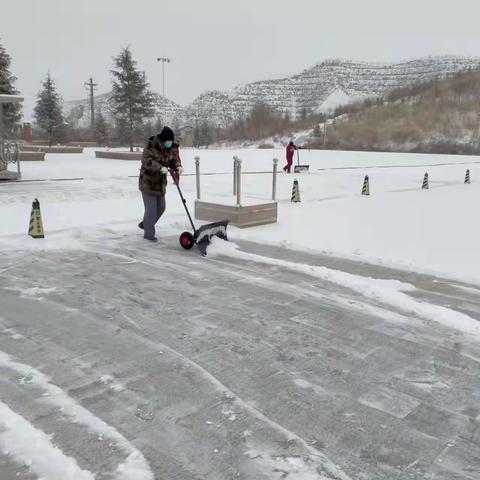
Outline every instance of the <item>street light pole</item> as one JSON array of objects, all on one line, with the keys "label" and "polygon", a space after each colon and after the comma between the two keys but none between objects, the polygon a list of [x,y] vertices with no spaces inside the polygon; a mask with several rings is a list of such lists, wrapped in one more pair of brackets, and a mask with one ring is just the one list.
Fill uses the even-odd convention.
[{"label": "street light pole", "polygon": [[161,58],[157,58],[157,61],[162,63],[162,95],[165,99],[165,63],[170,63],[171,61],[171,59],[170,58],[160,57]]}]

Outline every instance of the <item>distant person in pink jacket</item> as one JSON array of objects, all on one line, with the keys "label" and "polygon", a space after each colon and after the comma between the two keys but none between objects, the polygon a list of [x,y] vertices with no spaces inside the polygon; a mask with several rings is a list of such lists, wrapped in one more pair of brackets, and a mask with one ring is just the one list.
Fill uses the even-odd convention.
[{"label": "distant person in pink jacket", "polygon": [[294,143],[293,141],[290,141],[286,149],[286,157],[287,163],[283,169],[286,172],[290,174],[293,161],[294,153],[298,148]]}]

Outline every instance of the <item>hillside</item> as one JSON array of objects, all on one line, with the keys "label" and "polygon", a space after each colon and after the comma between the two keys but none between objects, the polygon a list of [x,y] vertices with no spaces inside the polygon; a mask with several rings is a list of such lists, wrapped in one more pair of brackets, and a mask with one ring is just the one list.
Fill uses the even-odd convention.
[{"label": "hillside", "polygon": [[[255,82],[236,87],[231,92],[222,92],[215,90],[204,92],[191,103],[183,107],[158,95],[157,115],[162,117],[166,123],[176,123],[192,125],[197,121],[206,121],[217,127],[227,127],[240,118],[245,117],[258,102],[264,102],[267,106],[280,112],[288,112],[292,119],[306,112],[313,113],[328,111],[343,103],[369,97],[379,97],[394,89],[407,87],[417,83],[446,77],[459,72],[480,67],[480,58],[471,58],[451,56],[425,58],[397,63],[371,63],[336,60],[325,61],[297,75],[280,79]],[[67,115],[74,108],[83,109],[82,117],[77,120],[79,125],[87,126],[89,121],[88,99],[64,103]],[[99,97],[101,109],[107,118],[111,118],[105,99],[109,93]]]},{"label": "hillside", "polygon": [[[376,105],[363,109],[358,105],[360,111],[343,115],[341,119],[327,126],[326,143],[324,147],[323,129],[316,129],[317,137],[310,143],[312,147],[351,150],[386,151],[437,153],[461,153],[465,154],[480,153],[480,71],[458,74],[453,78],[420,84],[409,89],[394,90],[387,95]],[[355,106],[350,106],[349,110],[355,110]]]}]

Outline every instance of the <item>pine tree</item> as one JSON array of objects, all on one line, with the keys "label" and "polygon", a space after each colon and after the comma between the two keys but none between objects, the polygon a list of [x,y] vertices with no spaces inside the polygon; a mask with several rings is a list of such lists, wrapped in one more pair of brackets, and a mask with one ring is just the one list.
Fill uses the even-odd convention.
[{"label": "pine tree", "polygon": [[155,131],[156,134],[160,133],[163,128],[165,125],[163,118],[160,116],[157,118],[154,125]]},{"label": "pine tree", "polygon": [[[11,58],[6,51],[2,44],[0,42],[0,94],[18,95],[19,93],[14,86],[16,79],[10,71]],[[21,105],[17,103],[8,103],[3,105],[3,111],[4,129],[7,134],[11,134],[15,127],[21,121]]]},{"label": "pine tree", "polygon": [[84,116],[85,112],[85,108],[84,105],[77,105],[70,111],[66,117],[66,121],[69,125],[70,127],[75,129],[79,127],[81,121]]},{"label": "pine tree", "polygon": [[134,135],[135,129],[139,128],[144,123],[145,119],[151,117],[155,112],[155,96],[150,90],[145,74],[136,69],[137,62],[134,61],[129,47],[123,49],[118,56],[113,58],[114,64],[114,69],[110,71],[113,77],[112,82],[112,94],[111,101],[114,114],[118,117],[117,120],[124,121],[128,131],[130,148],[133,153]]},{"label": "pine tree", "polygon": [[143,124],[143,136],[145,141],[151,137],[159,133],[162,130],[157,130],[154,123],[150,120],[149,120]]},{"label": "pine tree", "polygon": [[97,143],[103,146],[108,142],[108,126],[104,116],[100,110],[98,110],[95,115],[95,139]]},{"label": "pine tree", "polygon": [[34,115],[38,126],[46,132],[49,146],[58,141],[63,129],[63,118],[61,106],[61,98],[57,91],[55,84],[48,72],[46,79],[42,84],[43,88],[37,95],[38,100],[34,110]]}]

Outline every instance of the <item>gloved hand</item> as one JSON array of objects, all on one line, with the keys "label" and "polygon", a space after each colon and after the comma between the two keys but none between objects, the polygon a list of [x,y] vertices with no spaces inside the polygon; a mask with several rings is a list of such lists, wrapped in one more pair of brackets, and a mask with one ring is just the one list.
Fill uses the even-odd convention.
[{"label": "gloved hand", "polygon": [[161,173],[165,175],[169,174],[168,173],[168,169],[164,166],[162,166],[162,168],[160,170]]},{"label": "gloved hand", "polygon": [[181,175],[183,172],[183,168],[182,166],[178,166],[176,170],[179,175]]}]

